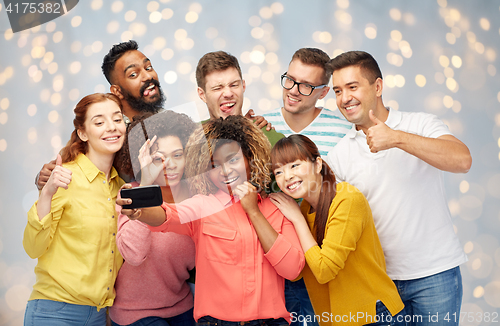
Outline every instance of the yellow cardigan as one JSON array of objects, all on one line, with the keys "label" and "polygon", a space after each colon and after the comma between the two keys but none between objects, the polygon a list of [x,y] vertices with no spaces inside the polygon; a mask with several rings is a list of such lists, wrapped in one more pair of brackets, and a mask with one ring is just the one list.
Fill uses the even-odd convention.
[{"label": "yellow cardigan", "polygon": [[[386,273],[385,261],[381,245],[374,224],[370,207],[364,195],[355,187],[344,182],[337,184],[337,193],[331,204],[322,247],[316,246],[309,249],[305,254],[307,264],[302,273],[318,322],[322,325],[340,324],[345,325],[364,325],[375,321],[373,317],[376,313],[376,300],[382,301],[389,310],[393,316],[404,308],[396,287]],[[309,227],[312,231],[316,213],[310,213],[310,204],[303,200],[301,210],[308,222]]]}]

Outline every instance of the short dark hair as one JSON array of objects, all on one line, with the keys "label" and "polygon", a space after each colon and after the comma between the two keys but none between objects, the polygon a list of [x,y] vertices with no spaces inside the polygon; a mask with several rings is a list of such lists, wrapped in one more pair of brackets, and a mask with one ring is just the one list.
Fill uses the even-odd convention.
[{"label": "short dark hair", "polygon": [[301,48],[295,52],[293,56],[291,61],[298,59],[303,63],[309,65],[318,66],[324,70],[324,74],[322,80],[322,84],[328,84],[332,73],[330,65],[329,66],[330,58],[325,52],[320,49],[316,48]]},{"label": "short dark hair", "polygon": [[226,52],[222,51],[218,51],[214,52],[210,52],[204,55],[199,61],[196,70],[196,78],[198,87],[201,87],[204,91],[206,82],[205,79],[207,75],[215,71],[223,71],[229,68],[235,68],[238,72],[241,79],[242,77],[241,69],[236,57]]},{"label": "short dark hair", "polygon": [[332,72],[351,66],[359,66],[364,77],[372,84],[379,78],[382,79],[382,74],[377,62],[369,53],[362,51],[349,51],[341,54],[331,60],[330,63]]},{"label": "short dark hair", "polygon": [[124,54],[129,51],[138,50],[138,46],[137,42],[133,40],[128,41],[113,45],[113,46],[105,56],[101,67],[104,75],[108,82],[112,84],[111,78],[111,74],[114,69],[117,60]]}]

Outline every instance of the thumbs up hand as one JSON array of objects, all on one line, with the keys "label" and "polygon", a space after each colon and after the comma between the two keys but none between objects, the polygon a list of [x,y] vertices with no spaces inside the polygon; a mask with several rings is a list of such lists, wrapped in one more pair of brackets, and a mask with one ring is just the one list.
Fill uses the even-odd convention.
[{"label": "thumbs up hand", "polygon": [[395,131],[393,130],[375,116],[372,110],[370,110],[369,115],[370,119],[373,124],[367,131],[366,137],[367,139],[367,143],[372,153],[376,153],[382,150],[386,150],[395,147]]},{"label": "thumbs up hand", "polygon": [[61,187],[68,190],[68,186],[72,178],[72,171],[62,166],[62,159],[59,153],[56,159],[56,164],[46,184],[43,189],[47,195],[52,196],[56,193],[58,188]]}]

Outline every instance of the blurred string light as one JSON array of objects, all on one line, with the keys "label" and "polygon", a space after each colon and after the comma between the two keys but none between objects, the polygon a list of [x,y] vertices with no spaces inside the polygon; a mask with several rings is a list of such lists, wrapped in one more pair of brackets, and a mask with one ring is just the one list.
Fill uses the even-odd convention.
[{"label": "blurred string light", "polygon": [[111,9],[113,13],[117,13],[122,11],[124,7],[124,3],[121,1],[114,1],[111,6]]},{"label": "blurred string light", "polygon": [[8,119],[8,114],[5,112],[0,112],[0,123],[1,125],[5,125],[7,123]]},{"label": "blurred string light", "polygon": [[174,13],[172,9],[168,8],[164,8],[166,9],[163,9],[161,13],[162,13],[162,19],[164,20],[168,20],[173,17]]},{"label": "blurred string light", "polygon": [[393,100],[389,100],[387,103],[387,105],[391,108],[395,110],[399,110],[399,103],[397,101]]},{"label": "blurred string light", "polygon": [[399,74],[395,74],[397,75],[386,75],[386,77],[384,79],[385,84],[390,88],[399,87],[397,88],[402,88],[405,84],[405,77]]},{"label": "blurred string light", "polygon": [[0,139],[0,151],[3,152],[7,149],[7,141],[4,139]]},{"label": "blurred string light", "polygon": [[329,44],[332,40],[332,36],[330,32],[326,31],[317,31],[313,33],[312,37],[315,42],[325,44]]},{"label": "blurred string light", "polygon": [[37,106],[34,104],[30,104],[27,109],[27,112],[29,116],[34,116],[37,112]]},{"label": "blurred string light", "polygon": [[162,50],[161,55],[162,59],[167,61],[171,59],[174,55],[174,51],[172,49],[168,48]]},{"label": "blurred string light", "polygon": [[198,3],[192,3],[189,8],[189,10],[186,14],[185,17],[185,21],[188,23],[193,24],[198,21],[199,16],[202,11],[202,5]]},{"label": "blurred string light", "polygon": [[400,21],[402,16],[401,12],[400,10],[396,8],[392,8],[391,10],[390,8],[389,14],[392,20],[393,19],[395,21]]},{"label": "blurred string light", "polygon": [[80,16],[76,16],[72,18],[71,23],[72,27],[77,27],[81,25],[82,21],[82,17]]},{"label": "blurred string light", "polygon": [[[1,85],[5,84],[8,80],[12,78],[14,74],[14,68],[10,66],[7,66],[2,72],[0,69],[0,85]],[[1,65],[0,68],[1,70]]]},{"label": "blurred string light", "polygon": [[420,74],[419,74],[417,75],[416,75],[415,79],[415,83],[420,87],[424,87],[426,84],[426,77]]},{"label": "blurred string light", "polygon": [[375,39],[377,36],[377,28],[375,24],[370,24],[372,23],[368,24],[367,24],[364,31],[365,35],[368,39]]},{"label": "blurred string light", "polygon": [[350,25],[352,22],[352,16],[347,12],[343,10],[336,10],[334,14],[335,20],[344,25]]}]

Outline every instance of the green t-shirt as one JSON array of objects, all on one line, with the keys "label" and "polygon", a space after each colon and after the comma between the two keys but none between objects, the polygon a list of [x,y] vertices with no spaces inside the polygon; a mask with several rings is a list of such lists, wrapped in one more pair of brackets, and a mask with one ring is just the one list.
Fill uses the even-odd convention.
[{"label": "green t-shirt", "polygon": [[269,131],[266,130],[266,126],[261,129],[268,139],[272,147],[281,139],[285,137],[284,134],[280,133],[273,129],[272,129]]},{"label": "green t-shirt", "polygon": [[[271,147],[275,147],[274,146],[280,139],[285,137],[284,134],[278,132],[273,129],[272,129],[269,131],[266,130],[267,125],[260,129],[268,139],[271,145]],[[209,119],[207,119],[200,122],[203,124],[207,122],[211,120]]]}]

